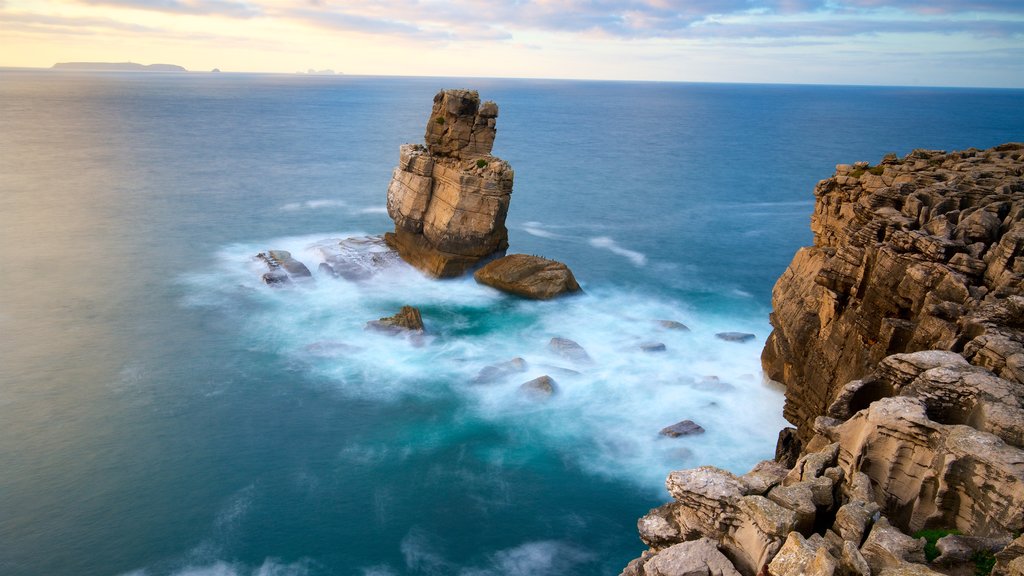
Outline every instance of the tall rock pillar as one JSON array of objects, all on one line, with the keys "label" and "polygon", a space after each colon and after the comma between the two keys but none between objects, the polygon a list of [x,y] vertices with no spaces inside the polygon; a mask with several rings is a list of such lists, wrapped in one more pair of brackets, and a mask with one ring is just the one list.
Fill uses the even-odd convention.
[{"label": "tall rock pillar", "polygon": [[452,277],[462,275],[482,261],[503,255],[508,246],[505,221],[509,206],[514,172],[508,163],[490,154],[496,132],[497,104],[489,101],[481,103],[477,92],[468,90],[443,90],[435,96],[432,111],[426,126],[425,145],[407,144],[401,146],[399,161],[387,191],[387,210],[395,225],[395,232],[384,235],[386,240],[407,262],[433,277]]}]

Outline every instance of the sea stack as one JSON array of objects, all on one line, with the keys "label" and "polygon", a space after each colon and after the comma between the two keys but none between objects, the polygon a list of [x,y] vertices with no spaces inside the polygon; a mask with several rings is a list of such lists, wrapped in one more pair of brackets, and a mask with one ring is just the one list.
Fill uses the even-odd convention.
[{"label": "sea stack", "polygon": [[492,155],[491,150],[496,133],[497,104],[489,101],[481,103],[476,90],[441,90],[434,98],[433,107],[426,126],[425,145],[407,144],[401,146],[399,160],[387,191],[387,211],[396,224],[394,232],[385,234],[386,243],[400,254],[403,259],[428,275],[439,278],[460,276],[484,261],[503,256],[508,246],[508,234],[505,225],[513,183],[513,171],[508,163]]}]

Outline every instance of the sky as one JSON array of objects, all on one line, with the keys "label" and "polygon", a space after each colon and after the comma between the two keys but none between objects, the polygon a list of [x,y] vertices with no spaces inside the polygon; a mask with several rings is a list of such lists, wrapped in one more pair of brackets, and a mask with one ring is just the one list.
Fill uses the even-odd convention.
[{"label": "sky", "polygon": [[1024,0],[894,0],[519,0],[500,2],[485,0],[397,0],[389,2],[350,0],[0,0],[0,67],[47,67],[61,61],[172,63],[193,71],[286,72],[327,69],[347,74],[723,82],[1024,87]]}]

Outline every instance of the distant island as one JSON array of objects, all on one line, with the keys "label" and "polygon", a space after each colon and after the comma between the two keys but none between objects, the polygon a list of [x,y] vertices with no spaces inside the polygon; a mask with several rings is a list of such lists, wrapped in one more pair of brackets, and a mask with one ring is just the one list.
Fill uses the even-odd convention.
[{"label": "distant island", "polygon": [[169,64],[154,64],[146,65],[129,62],[118,63],[96,62],[67,62],[63,63],[55,63],[51,69],[63,70],[117,71],[165,72],[188,72],[185,68],[177,65]]}]

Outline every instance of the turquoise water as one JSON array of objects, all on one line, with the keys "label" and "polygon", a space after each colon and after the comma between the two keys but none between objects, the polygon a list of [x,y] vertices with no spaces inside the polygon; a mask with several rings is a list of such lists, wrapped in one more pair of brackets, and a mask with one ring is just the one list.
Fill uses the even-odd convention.
[{"label": "turquoise water", "polygon": [[[771,287],[798,246],[808,244],[813,184],[843,163],[921,147],[955,149],[1024,139],[1023,91],[234,75],[88,74],[3,71],[0,75],[0,235],[4,277],[0,292],[0,574],[354,574],[567,575],[615,574],[644,548],[635,533],[635,519],[667,498],[662,481],[669,470],[711,463],[740,472],[771,454],[781,420],[781,392],[762,382],[758,358],[768,327]],[[385,232],[384,194],[402,142],[420,142],[433,94],[442,87],[472,87],[502,106],[494,152],[512,163],[517,176],[509,219],[511,250],[567,261],[588,294],[547,304],[519,301],[463,280],[436,282],[399,269],[361,285],[321,278],[305,288],[273,291],[260,285],[253,254],[281,247],[315,265],[310,246],[323,239]],[[420,306],[430,334],[424,345],[363,331],[365,321],[395,312],[403,304]],[[481,367],[518,356],[528,360],[528,372],[488,386],[470,383]],[[557,379],[562,392],[547,403],[527,402],[516,393],[517,384],[545,372]],[[570,337],[587,347],[595,365],[575,366],[545,349],[552,336]],[[702,437],[659,438],[657,430],[688,417],[708,429]],[[724,343],[712,335],[726,329],[756,333],[750,344]],[[665,354],[638,352],[645,341],[665,342]],[[662,319],[685,322],[690,333],[659,328]]]}]

